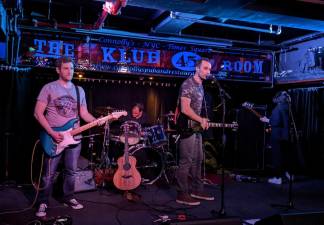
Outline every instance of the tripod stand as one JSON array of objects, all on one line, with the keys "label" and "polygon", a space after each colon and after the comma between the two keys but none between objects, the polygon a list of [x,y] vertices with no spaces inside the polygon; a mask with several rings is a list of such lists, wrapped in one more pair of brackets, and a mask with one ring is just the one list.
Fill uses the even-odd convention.
[{"label": "tripod stand", "polygon": [[99,168],[103,168],[102,167],[106,168],[110,166],[111,164],[111,162],[109,158],[109,142],[110,128],[108,120],[105,125],[104,138],[103,142],[101,155],[100,159],[100,163]]},{"label": "tripod stand", "polygon": [[96,166],[95,171],[95,179],[98,186],[100,185],[100,186],[104,187],[108,181],[112,180],[113,170],[112,172],[111,166],[111,162],[109,156],[109,137],[110,131],[109,122],[107,121],[105,125],[104,137],[101,154],[100,161],[99,165]]}]

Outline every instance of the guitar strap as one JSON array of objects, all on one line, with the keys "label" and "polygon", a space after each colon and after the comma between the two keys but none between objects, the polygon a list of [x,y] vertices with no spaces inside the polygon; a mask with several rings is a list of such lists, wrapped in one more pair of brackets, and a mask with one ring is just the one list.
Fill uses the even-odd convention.
[{"label": "guitar strap", "polygon": [[204,105],[203,106],[205,110],[205,116],[208,120],[208,114],[206,100],[205,96],[205,92],[204,90],[203,103]]},{"label": "guitar strap", "polygon": [[77,112],[77,117],[80,121],[80,99],[79,88],[76,84],[75,87],[77,98],[77,110],[78,114]]}]

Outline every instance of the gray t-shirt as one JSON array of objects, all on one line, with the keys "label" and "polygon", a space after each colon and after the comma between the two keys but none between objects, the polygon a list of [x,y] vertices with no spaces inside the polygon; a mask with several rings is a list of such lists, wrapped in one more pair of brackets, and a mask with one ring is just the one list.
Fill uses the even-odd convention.
[{"label": "gray t-shirt", "polygon": [[[51,127],[58,127],[62,126],[70,120],[78,116],[77,101],[77,97],[75,87],[73,84],[70,88],[66,88],[61,85],[58,81],[54,81],[45,85],[40,92],[37,98],[37,100],[47,104],[45,115],[45,117]],[[87,106],[86,103],[85,93],[82,87],[78,87],[80,96],[80,106]]]},{"label": "gray t-shirt", "polygon": [[182,84],[180,88],[180,97],[185,97],[191,99],[190,106],[196,114],[200,115],[202,107],[203,98],[204,96],[204,92],[203,85],[196,82],[193,77],[189,77],[189,78],[185,80]]}]

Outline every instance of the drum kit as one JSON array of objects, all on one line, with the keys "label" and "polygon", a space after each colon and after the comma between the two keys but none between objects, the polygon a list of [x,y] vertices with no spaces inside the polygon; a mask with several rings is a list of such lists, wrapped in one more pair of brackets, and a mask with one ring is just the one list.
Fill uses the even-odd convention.
[{"label": "drum kit", "polygon": [[[137,160],[136,167],[140,173],[142,178],[142,184],[146,185],[153,184],[163,176],[165,180],[168,184],[170,182],[170,178],[173,179],[174,172],[177,167],[177,145],[176,130],[170,128],[174,128],[173,123],[173,113],[170,113],[163,115],[166,119],[166,126],[159,124],[147,127],[143,127],[137,122],[131,120],[123,122],[119,128],[119,132],[110,132],[109,124],[105,128],[101,156],[99,160],[100,162],[97,167],[104,169],[116,167],[117,158],[123,155],[125,143],[125,134],[124,129],[127,125],[127,131],[128,151],[130,156],[134,156]],[[110,107],[105,107],[98,110],[101,113],[109,113]]]}]

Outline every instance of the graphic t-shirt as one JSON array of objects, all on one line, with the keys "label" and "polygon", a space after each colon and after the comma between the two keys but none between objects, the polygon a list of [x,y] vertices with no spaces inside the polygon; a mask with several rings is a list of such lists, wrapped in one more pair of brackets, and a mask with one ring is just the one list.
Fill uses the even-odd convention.
[{"label": "graphic t-shirt", "polygon": [[[54,81],[45,85],[40,92],[37,98],[37,100],[47,104],[45,115],[45,117],[51,127],[59,127],[63,125],[72,119],[78,117],[77,100],[77,96],[74,84],[69,88],[63,87],[58,81]],[[83,88],[79,87],[80,102],[80,106],[86,106],[85,92],[84,92]]]},{"label": "graphic t-shirt", "polygon": [[182,84],[180,88],[180,97],[185,97],[191,99],[190,106],[197,115],[200,115],[202,107],[203,98],[204,96],[204,92],[203,85],[196,82],[193,77],[189,77],[189,78],[185,80]]}]

